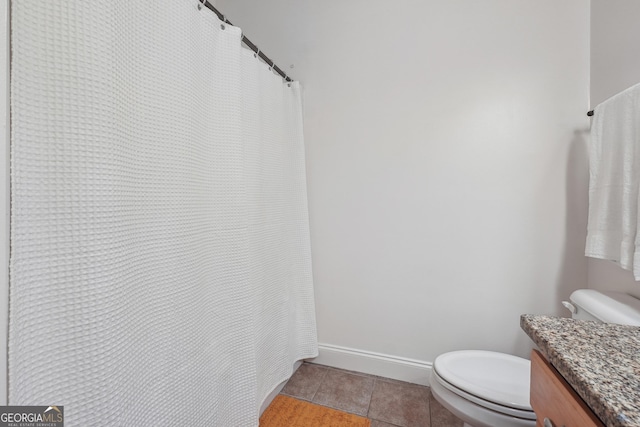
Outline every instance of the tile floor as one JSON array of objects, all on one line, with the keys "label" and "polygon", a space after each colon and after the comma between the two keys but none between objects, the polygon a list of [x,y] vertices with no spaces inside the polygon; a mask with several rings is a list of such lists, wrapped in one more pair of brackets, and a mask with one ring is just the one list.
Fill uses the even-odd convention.
[{"label": "tile floor", "polygon": [[282,390],[282,394],[358,415],[367,417],[372,420],[371,427],[462,427],[463,423],[434,399],[428,387],[375,376],[308,363],[303,363]]}]

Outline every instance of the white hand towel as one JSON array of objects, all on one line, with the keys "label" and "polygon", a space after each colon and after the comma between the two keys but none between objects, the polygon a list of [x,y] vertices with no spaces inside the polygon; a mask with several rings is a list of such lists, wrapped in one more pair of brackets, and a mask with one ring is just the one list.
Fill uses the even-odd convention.
[{"label": "white hand towel", "polygon": [[588,229],[585,254],[590,257],[610,260],[619,263],[622,268],[634,271],[635,280],[640,280],[640,252],[635,249],[640,246],[637,236],[640,171],[640,83],[612,97],[596,107],[591,130],[591,137],[589,150],[590,160],[589,206]]}]

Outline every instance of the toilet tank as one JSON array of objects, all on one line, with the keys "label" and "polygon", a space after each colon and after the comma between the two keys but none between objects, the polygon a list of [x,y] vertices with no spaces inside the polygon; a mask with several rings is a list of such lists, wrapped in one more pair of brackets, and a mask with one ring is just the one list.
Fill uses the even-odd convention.
[{"label": "toilet tank", "polygon": [[581,289],[573,292],[570,297],[570,303],[566,302],[562,302],[572,313],[572,317],[576,319],[593,320],[606,323],[613,323],[627,325],[640,326],[640,299],[634,297],[624,293],[604,291],[599,291],[588,289]]}]

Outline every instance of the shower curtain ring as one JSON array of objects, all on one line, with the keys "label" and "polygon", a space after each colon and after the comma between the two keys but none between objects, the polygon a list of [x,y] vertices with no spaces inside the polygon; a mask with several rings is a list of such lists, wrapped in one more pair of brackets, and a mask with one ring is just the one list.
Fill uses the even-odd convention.
[{"label": "shower curtain ring", "polygon": [[226,26],[225,27],[226,19],[224,15],[222,15],[221,20],[222,22],[220,26],[222,30],[225,30]]},{"label": "shower curtain ring", "polygon": [[257,49],[255,53],[254,51],[254,57],[257,58],[259,57],[260,50],[259,47],[256,46],[256,50]]},{"label": "shower curtain ring", "polygon": [[198,10],[202,10],[203,7],[206,6],[206,1],[208,0],[198,0],[199,2],[197,8],[198,6]]}]

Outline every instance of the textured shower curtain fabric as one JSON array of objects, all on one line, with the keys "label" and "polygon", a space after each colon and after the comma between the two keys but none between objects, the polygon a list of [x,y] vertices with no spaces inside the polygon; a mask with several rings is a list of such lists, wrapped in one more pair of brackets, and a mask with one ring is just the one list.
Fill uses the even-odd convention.
[{"label": "textured shower curtain fabric", "polygon": [[207,9],[198,10],[198,0],[122,0],[106,2],[20,0],[12,3],[12,34],[11,261],[9,351],[9,405],[64,405],[66,426],[143,426],[160,425],[241,427],[257,426],[259,406],[275,386],[290,375],[294,361],[317,355],[305,178],[300,87],[297,83],[286,84],[241,44],[241,29],[224,25]]}]

